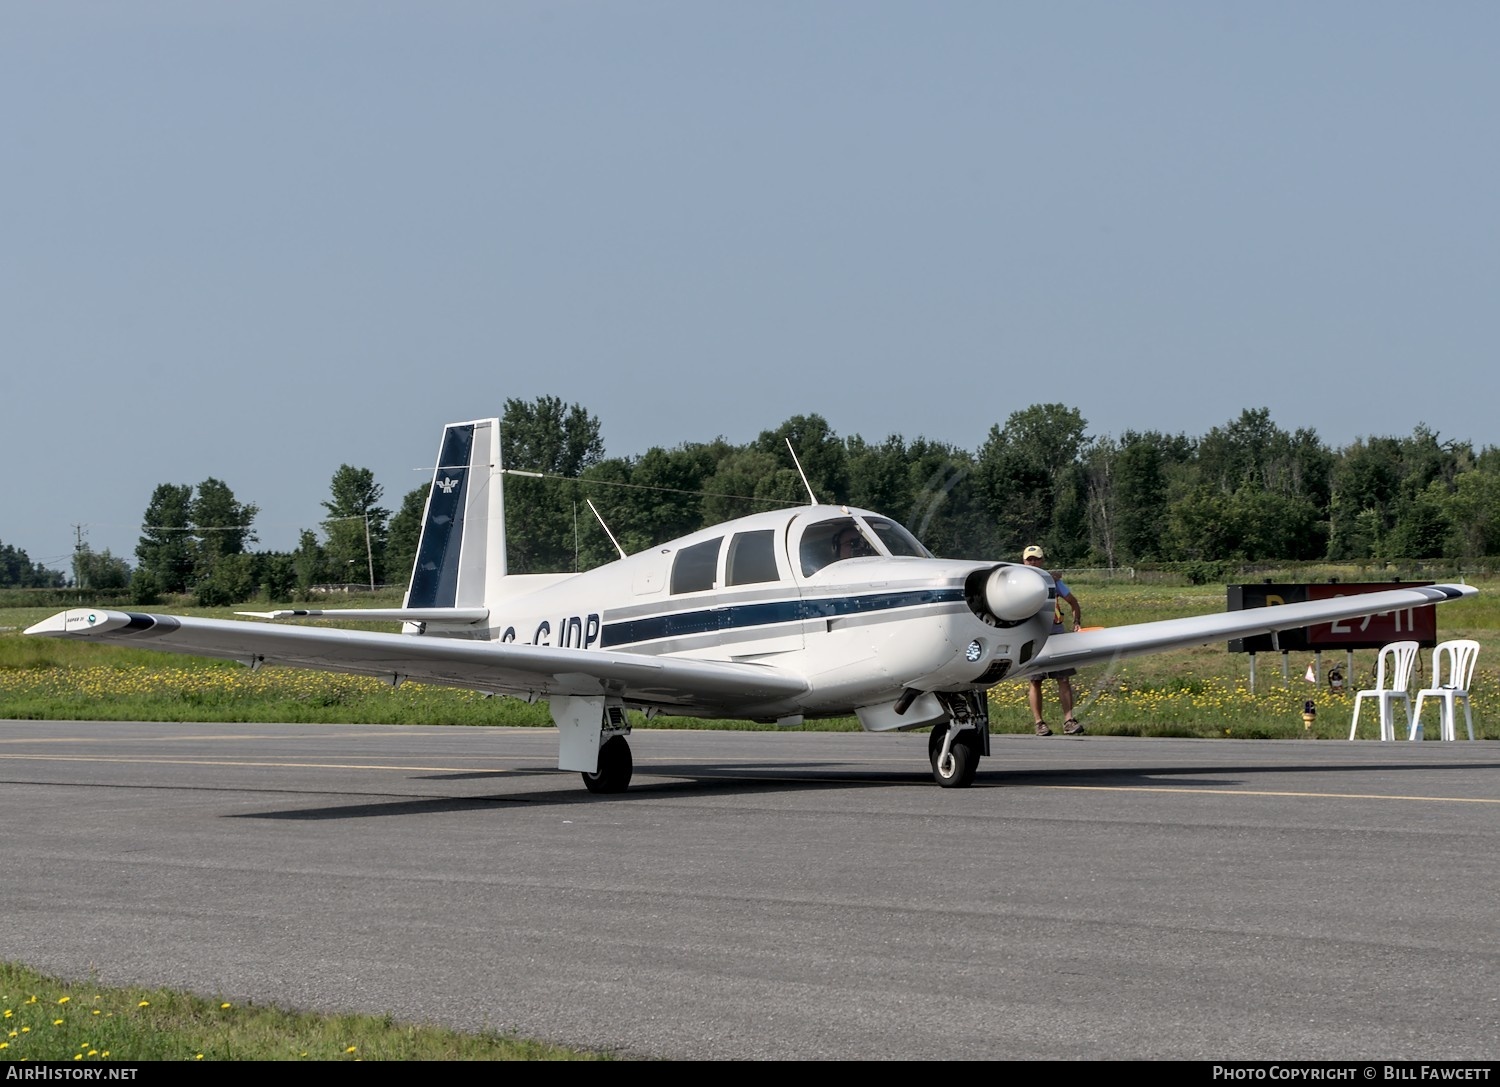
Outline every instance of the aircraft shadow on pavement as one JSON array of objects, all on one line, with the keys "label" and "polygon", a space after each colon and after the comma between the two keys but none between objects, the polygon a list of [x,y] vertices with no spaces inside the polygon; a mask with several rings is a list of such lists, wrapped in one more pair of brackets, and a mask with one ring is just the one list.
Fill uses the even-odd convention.
[{"label": "aircraft shadow on pavement", "polygon": [[[795,792],[831,792],[893,788],[930,790],[953,797],[960,803],[973,792],[937,789],[929,775],[918,770],[873,771],[824,762],[792,763],[779,761],[762,764],[678,764],[667,774],[638,766],[636,780],[626,792],[595,797],[583,790],[574,773],[547,768],[521,768],[502,771],[413,776],[412,781],[492,780],[509,783],[528,779],[520,788],[487,795],[444,797],[391,796],[348,803],[260,812],[237,812],[226,818],[308,821],[423,815],[502,809],[519,804],[534,812],[540,806],[572,808],[585,805],[642,803],[684,796],[707,798]],[[1238,789],[1260,774],[1442,770],[1494,770],[1500,764],[1392,763],[1288,765],[1278,763],[1225,765],[1019,769],[1000,767],[978,773],[974,786],[982,791],[993,788],[1082,785],[1159,788],[1165,778],[1177,787]],[[540,788],[526,787],[542,778],[548,783]]]},{"label": "aircraft shadow on pavement", "polygon": [[867,772],[841,771],[826,764],[777,764],[768,767],[676,766],[668,777],[638,769],[636,781],[626,792],[595,797],[583,789],[576,773],[551,769],[497,771],[493,774],[425,775],[413,780],[470,779],[489,777],[501,781],[513,781],[519,777],[551,779],[547,787],[468,797],[405,797],[393,795],[387,800],[262,812],[237,812],[226,818],[307,821],[427,814],[504,808],[511,805],[567,807],[642,802],[680,795],[704,798],[809,790],[836,791],[890,787],[934,788],[929,774],[917,772]]},{"label": "aircraft shadow on pavement", "polygon": [[[1007,779],[1014,785],[1106,784],[1147,786],[1160,784],[1158,778],[1171,778],[1175,785],[1241,787],[1249,783],[1243,780],[1225,780],[1226,775],[1245,777],[1269,773],[1281,774],[1372,773],[1423,771],[1474,771],[1500,768],[1500,763],[1465,763],[1460,765],[1441,763],[1390,762],[1341,764],[1327,763],[1293,765],[1278,763],[1209,766],[1107,767],[1048,769],[998,769],[990,773],[991,778]],[[986,776],[982,770],[978,778]]]}]

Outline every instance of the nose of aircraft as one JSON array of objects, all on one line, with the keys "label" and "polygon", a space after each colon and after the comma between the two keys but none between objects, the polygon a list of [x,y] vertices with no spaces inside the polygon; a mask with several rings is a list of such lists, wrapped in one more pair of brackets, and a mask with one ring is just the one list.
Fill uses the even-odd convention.
[{"label": "nose of aircraft", "polygon": [[997,567],[988,577],[985,584],[985,600],[990,611],[1002,621],[1017,622],[1032,617],[1046,605],[1050,587],[1047,581],[1040,573],[1024,566],[1008,565]]}]

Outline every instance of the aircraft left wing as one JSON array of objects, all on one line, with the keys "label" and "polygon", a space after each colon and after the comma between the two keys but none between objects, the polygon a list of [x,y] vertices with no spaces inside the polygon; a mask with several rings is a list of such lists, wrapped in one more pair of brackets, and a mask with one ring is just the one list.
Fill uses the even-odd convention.
[{"label": "aircraft left wing", "polygon": [[288,627],[261,623],[103,610],[71,609],[29,627],[26,634],[129,643],[145,648],[237,660],[253,666],[264,663],[373,676],[392,682],[407,680],[533,698],[555,695],[595,696],[601,694],[666,705],[729,708],[793,697],[807,691],[806,680],[784,671],[756,664],[710,661],[619,652],[328,628]]},{"label": "aircraft left wing", "polygon": [[1165,650],[1278,632],[1337,620],[1406,609],[1475,596],[1476,588],[1460,585],[1432,585],[1344,596],[1326,600],[1287,604],[1051,636],[1042,650],[1020,671],[1011,673],[1015,678]]}]

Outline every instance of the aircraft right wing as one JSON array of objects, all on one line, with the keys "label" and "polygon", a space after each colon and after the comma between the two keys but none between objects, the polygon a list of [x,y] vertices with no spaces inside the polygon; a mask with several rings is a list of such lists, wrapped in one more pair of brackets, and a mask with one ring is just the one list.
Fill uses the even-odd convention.
[{"label": "aircraft right wing", "polygon": [[1477,589],[1462,585],[1432,585],[1344,596],[1320,601],[1311,601],[1123,626],[1093,631],[1053,635],[1034,659],[1010,676],[1016,678],[1165,650],[1277,632],[1337,620],[1406,609],[1475,596]]},{"label": "aircraft right wing", "polygon": [[74,608],[54,615],[27,629],[26,634],[132,643],[142,648],[237,660],[255,667],[262,663],[372,676],[391,682],[410,680],[536,699],[553,695],[591,696],[608,693],[639,701],[709,710],[780,701],[806,692],[808,683],[800,677],[769,666],[620,652],[330,628],[283,626],[266,623]]}]

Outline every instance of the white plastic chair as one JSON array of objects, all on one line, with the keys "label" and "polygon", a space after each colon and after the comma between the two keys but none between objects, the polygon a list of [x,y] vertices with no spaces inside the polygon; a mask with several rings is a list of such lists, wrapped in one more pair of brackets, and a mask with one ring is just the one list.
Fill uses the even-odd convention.
[{"label": "white plastic chair", "polygon": [[1349,739],[1355,740],[1362,701],[1368,697],[1376,699],[1378,703],[1381,741],[1395,740],[1394,707],[1398,702],[1403,705],[1409,726],[1414,720],[1410,695],[1407,690],[1419,648],[1417,641],[1399,641],[1388,644],[1381,649],[1378,658],[1376,688],[1358,691],[1356,697]]},{"label": "white plastic chair", "polygon": [[1468,691],[1480,646],[1476,640],[1456,639],[1440,643],[1433,649],[1432,676],[1433,686],[1419,691],[1415,714],[1411,719],[1409,739],[1414,739],[1418,735],[1424,700],[1430,697],[1439,702],[1441,731],[1441,740],[1456,741],[1456,702],[1462,699],[1469,740],[1475,739]]}]

